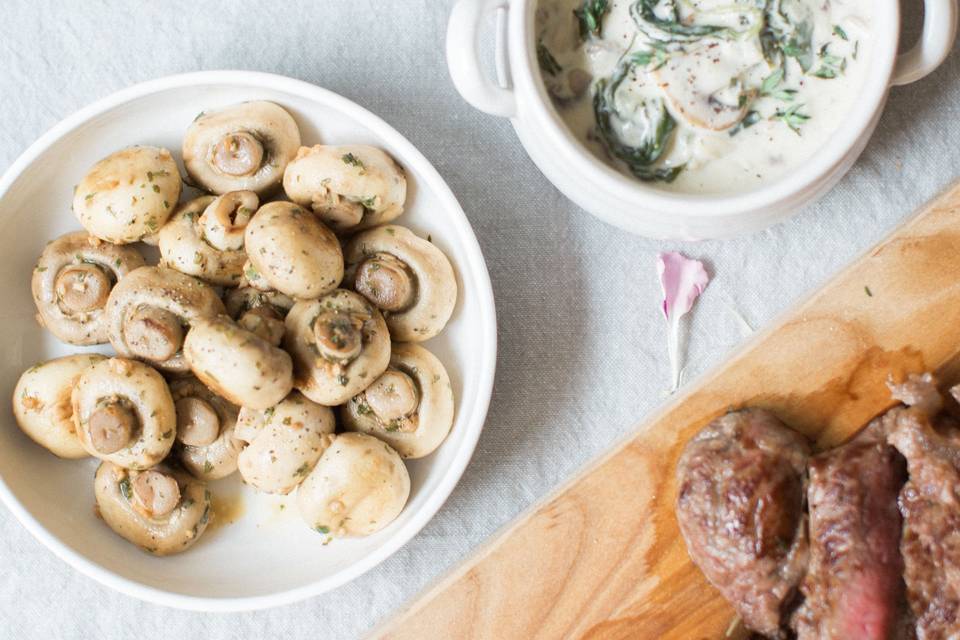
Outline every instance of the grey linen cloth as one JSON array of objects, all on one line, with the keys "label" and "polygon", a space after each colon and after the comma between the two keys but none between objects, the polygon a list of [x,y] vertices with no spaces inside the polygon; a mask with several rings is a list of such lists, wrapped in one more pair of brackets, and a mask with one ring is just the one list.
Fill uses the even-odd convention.
[{"label": "grey linen cloth", "polygon": [[[595,220],[564,199],[527,159],[508,122],[474,111],[458,96],[449,80],[443,50],[450,0],[382,0],[261,2],[0,0],[0,168],[6,168],[35,138],[68,114],[96,99],[137,82],[179,72],[235,68],[275,72],[312,82],[347,96],[379,114],[419,147],[446,179],[466,211],[484,249],[498,304],[500,349],[495,392],[477,453],[447,504],[416,538],[383,564],[347,586],[319,598],[269,611],[230,615],[188,613],[147,604],[106,589],[67,566],[33,539],[6,509],[0,509],[0,638],[284,638],[351,638],[359,636],[471,552],[473,548],[619,438],[666,397],[669,370],[654,262],[657,251],[677,248],[705,260],[714,279],[692,313],[687,380],[723,361],[744,338],[734,310],[755,328],[762,327],[888,233],[913,210],[950,184],[960,168],[960,57],[954,56],[935,74],[910,88],[894,90],[878,131],[854,169],[830,195],[783,225],[733,241],[681,245],[636,238]],[[907,37],[917,32],[919,2],[904,3]]]}]

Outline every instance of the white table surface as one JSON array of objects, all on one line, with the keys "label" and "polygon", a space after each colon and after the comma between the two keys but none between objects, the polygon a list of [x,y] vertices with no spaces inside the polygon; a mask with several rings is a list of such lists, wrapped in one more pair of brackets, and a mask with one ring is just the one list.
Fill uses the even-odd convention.
[{"label": "white table surface", "polygon": [[[960,57],[954,56],[936,74],[906,89],[895,89],[876,135],[852,172],[829,196],[789,222],[740,240],[681,245],[639,239],[597,221],[566,201],[527,159],[508,122],[473,111],[455,92],[447,74],[442,48],[450,0],[379,0],[269,2],[0,0],[0,169],[5,169],[29,143],[60,119],[93,100],[137,82],[179,72],[234,68],[270,71],[310,81],[347,96],[382,116],[420,148],[447,180],[469,216],[485,253],[498,302],[500,350],[496,386],[487,424],[474,459],[447,504],[421,534],[385,563],[339,591],[295,605],[249,614],[211,615],[168,610],[115,593],[74,571],[33,539],[6,509],[0,508],[0,638],[201,638],[354,638],[365,632],[465,556],[470,550],[612,443],[666,397],[668,369],[653,258],[659,250],[677,248],[705,260],[714,278],[693,314],[688,379],[720,362],[744,339],[733,308],[754,327],[762,327],[891,230],[906,215],[947,186],[960,170]],[[917,1],[903,0],[908,22],[917,24]]]}]

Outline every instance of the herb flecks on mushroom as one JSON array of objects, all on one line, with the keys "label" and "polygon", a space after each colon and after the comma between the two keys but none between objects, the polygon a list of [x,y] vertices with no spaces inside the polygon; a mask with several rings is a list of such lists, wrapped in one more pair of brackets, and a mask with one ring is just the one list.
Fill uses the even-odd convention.
[{"label": "herb flecks on mushroom", "polygon": [[119,357],[97,362],[83,371],[72,392],[72,406],[75,428],[81,444],[89,454],[125,468],[144,469],[154,466],[166,457],[174,443],[177,421],[174,403],[166,382],[158,372],[140,362]]},{"label": "herb flecks on mushroom", "polygon": [[187,275],[165,267],[142,267],[132,272],[115,286],[107,302],[108,333],[110,342],[119,355],[143,359],[166,371],[186,372],[189,368],[182,354],[185,329],[198,319],[214,317],[224,312],[223,303],[213,288]]},{"label": "herb flecks on mushroom", "polygon": [[419,458],[428,455],[441,445],[452,427],[454,416],[454,397],[449,377],[442,363],[431,353],[420,345],[409,343],[394,343],[389,367],[372,385],[356,396],[341,410],[341,419],[346,430],[366,433],[385,441],[404,458]]},{"label": "herb flecks on mushroom", "polygon": [[310,212],[295,204],[287,202],[271,202],[260,208],[247,226],[245,234],[245,246],[253,272],[245,275],[252,285],[261,288],[255,281],[261,276],[268,283],[270,288],[295,298],[304,299],[317,298],[335,289],[343,278],[343,254],[337,237]]},{"label": "herb flecks on mushroom", "polygon": [[316,145],[312,147],[301,147],[284,174],[284,190],[293,201],[310,208],[337,233],[359,230],[392,220],[402,214],[406,195],[406,179],[403,171],[387,153],[378,148],[365,145],[328,146]]},{"label": "herb flecks on mushroom", "polygon": [[216,194],[223,194],[233,191],[248,190],[263,195],[275,190],[282,180],[284,171],[300,147],[300,134],[296,123],[287,111],[272,102],[253,101],[233,105],[219,110],[202,113],[190,126],[185,135],[182,149],[184,164],[191,179],[203,188]]},{"label": "herb flecks on mushroom", "polygon": [[192,377],[174,379],[170,384],[171,394],[174,399],[177,413],[177,438],[178,446],[175,452],[183,465],[192,475],[203,480],[215,480],[232,474],[237,468],[237,460],[244,443],[237,438],[235,433],[239,407],[216,394],[198,380]]},{"label": "herb flecks on mushroom", "polygon": [[107,320],[103,311],[110,292],[116,283],[132,270],[144,265],[144,259],[135,248],[107,243],[85,232],[73,232],[60,237],[46,246],[32,274],[31,289],[41,323],[60,339],[71,344],[82,345],[100,344],[108,341]]},{"label": "herb flecks on mushroom", "polygon": [[297,502],[301,516],[309,526],[320,533],[336,537],[350,537],[370,535],[384,528],[400,514],[409,496],[410,481],[407,469],[399,455],[387,444],[365,434],[348,433],[337,436],[333,443],[323,454],[312,471],[297,490]]},{"label": "herb flecks on mushroom", "polygon": [[159,233],[159,246],[164,264],[183,273],[197,277],[212,284],[225,286],[236,285],[240,282],[247,257],[244,248],[244,234],[247,224],[259,205],[259,199],[253,191],[235,191],[218,197],[204,196],[191,201],[181,207]]},{"label": "herb flecks on mushroom", "polygon": [[206,529],[212,517],[211,496],[204,483],[163,465],[148,470],[136,471],[128,470],[105,461],[96,471],[94,487],[98,512],[109,527],[120,536],[153,555],[164,556],[182,552],[194,544]]},{"label": "herb flecks on mushroom", "polygon": [[295,391],[278,404],[265,410],[241,408],[236,435],[250,443],[239,455],[238,465],[245,482],[263,492],[287,494],[305,479],[321,456],[334,439],[335,419],[333,412],[327,407],[317,404]]},{"label": "herb flecks on mushroom", "polygon": [[222,315],[215,318],[197,320],[189,331],[184,346],[184,355],[194,375],[219,395],[238,405],[259,409],[265,409],[277,403],[289,393],[293,386],[293,367],[290,355],[251,332],[241,327],[228,316]]},{"label": "herb flecks on mushroom", "polygon": [[71,401],[71,394],[82,373],[91,366],[105,359],[101,354],[78,354],[44,362],[31,367],[21,375],[13,393],[13,410],[18,426],[27,436],[59,457],[73,459],[88,457],[89,453],[82,445],[76,432]]},{"label": "herb flecks on mushroom", "polygon": [[329,406],[341,404],[364,389],[386,369],[390,359],[390,339],[386,324],[380,312],[358,294],[341,289],[332,292],[317,300],[297,301],[287,316],[284,346],[293,358],[295,374],[295,386],[313,401]]},{"label": "herb flecks on mushroom", "polygon": [[73,210],[82,225],[92,235],[106,241],[121,244],[136,242],[158,231],[168,219],[179,199],[182,185],[177,165],[168,149],[148,146],[135,146],[121,150],[99,161],[77,185],[73,200]]},{"label": "herb flecks on mushroom", "polygon": [[347,243],[344,252],[347,267],[345,283],[383,311],[392,337],[397,341],[417,342],[429,339],[442,331],[453,312],[458,292],[455,274],[447,257],[430,241],[417,236],[407,228],[396,225],[384,225],[357,234]]}]

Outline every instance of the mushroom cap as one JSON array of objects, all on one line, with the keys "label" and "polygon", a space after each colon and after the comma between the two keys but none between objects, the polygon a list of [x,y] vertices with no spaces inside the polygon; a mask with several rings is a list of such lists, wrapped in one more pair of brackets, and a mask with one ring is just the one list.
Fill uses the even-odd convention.
[{"label": "mushroom cap", "polygon": [[164,225],[179,200],[182,185],[179,170],[173,157],[167,149],[150,146],[133,146],[118,151],[97,162],[77,185],[73,200],[73,211],[85,229],[98,238],[118,244],[135,242],[155,232]]},{"label": "mushroom cap", "polygon": [[[164,378],[153,368],[138,361],[121,358],[111,358],[99,361],[83,371],[72,392],[72,405],[76,432],[83,447],[91,455],[129,469],[146,469],[157,464],[167,456],[173,446],[176,430],[176,413],[171,393]],[[125,446],[112,453],[101,453],[94,445],[90,427],[91,416],[106,403],[120,402],[130,410],[135,418],[136,426]]]},{"label": "mushroom cap", "polygon": [[334,233],[308,211],[293,203],[277,201],[269,203],[260,208],[247,226],[245,234],[245,246],[249,260],[253,267],[269,284],[271,288],[294,298],[307,299],[316,298],[336,288],[342,279],[344,267],[341,247]]},{"label": "mushroom cap", "polygon": [[[145,264],[144,258],[134,247],[117,245],[102,241],[86,232],[81,231],[66,234],[49,243],[42,253],[33,272],[31,283],[33,298],[43,325],[62,341],[77,345],[99,344],[108,342],[107,320],[104,310],[107,295],[112,287],[129,272]],[[63,286],[81,297],[80,306],[74,300],[62,300]]]},{"label": "mushroom cap", "polygon": [[237,405],[260,409],[267,409],[283,399],[293,387],[293,367],[290,355],[255,334],[241,327],[226,315],[195,320],[184,342],[184,356],[194,374],[205,384],[218,394]]},{"label": "mushroom cap", "polygon": [[307,476],[334,438],[335,418],[331,409],[313,402],[295,390],[277,405],[265,410],[241,409],[237,428],[238,436],[250,443],[240,453],[238,466],[244,481],[262,492],[285,494],[290,492]]},{"label": "mushroom cap", "polygon": [[313,470],[297,489],[297,502],[301,516],[312,529],[338,537],[366,536],[384,528],[399,515],[406,503],[410,492],[409,474],[400,456],[387,444],[369,435],[358,433],[346,433],[337,436],[333,443],[323,454]]},{"label": "mushroom cap", "polygon": [[404,342],[420,342],[435,336],[445,327],[454,310],[458,293],[456,277],[450,262],[443,252],[431,242],[416,235],[409,229],[396,225],[384,225],[356,234],[346,245],[344,252],[347,269],[346,285],[357,290],[358,278],[362,276],[360,268],[365,261],[380,254],[393,256],[406,265],[413,282],[414,295],[411,303],[400,311],[385,311],[384,316],[393,339]]},{"label": "mushroom cap", "polygon": [[[293,159],[300,144],[300,134],[297,124],[288,112],[276,104],[265,101],[252,101],[233,105],[214,111],[201,113],[188,128],[183,139],[182,152],[185,167],[190,178],[198,185],[215,194],[223,194],[231,191],[248,190],[264,195],[279,186],[288,163]],[[239,135],[260,147],[261,156],[251,159],[256,168],[252,173],[230,174],[218,168],[215,161],[223,138]]]},{"label": "mushroom cap", "polygon": [[[163,264],[182,273],[196,277],[215,285],[235,285],[239,283],[247,257],[242,248],[238,250],[222,250],[212,245],[206,235],[204,226],[205,216],[233,193],[218,197],[202,196],[188,202],[178,208],[169,221],[159,232],[159,246]],[[251,192],[238,192],[250,194],[256,203],[256,196]]]},{"label": "mushroom cap", "polygon": [[454,397],[449,377],[445,368],[438,358],[422,346],[409,343],[393,343],[389,371],[400,371],[414,381],[420,401],[412,414],[414,430],[399,429],[394,422],[383,420],[368,401],[367,394],[372,393],[374,385],[356,396],[341,409],[341,416],[345,429],[366,433],[387,442],[401,457],[410,459],[423,457],[435,451],[448,435],[453,424],[454,414]]},{"label": "mushroom cap", "polygon": [[[343,403],[364,389],[388,367],[390,356],[390,336],[383,318],[379,311],[354,292],[338,289],[317,300],[299,300],[289,312],[285,321],[284,347],[291,355],[294,365],[294,386],[314,402],[328,406],[335,406]],[[360,343],[358,355],[337,361],[323,356],[317,347],[316,324],[332,313],[353,319],[359,324]]]},{"label": "mushroom cap", "polygon": [[217,395],[195,378],[187,377],[170,381],[170,390],[175,403],[190,398],[199,400],[214,412],[219,422],[218,437],[208,444],[200,446],[189,445],[181,443],[178,452],[179,458],[184,467],[194,476],[202,480],[214,480],[228,476],[237,470],[237,460],[244,443],[236,437],[235,432],[239,407]]},{"label": "mushroom cap", "polygon": [[18,425],[27,436],[59,457],[71,459],[84,458],[90,456],[78,438],[73,418],[71,396],[73,389],[85,369],[107,358],[98,354],[77,354],[40,363],[25,371],[18,381],[13,394],[13,412]]},{"label": "mushroom cap", "polygon": [[285,171],[283,179],[284,190],[291,200],[312,210],[338,233],[362,229],[393,220],[403,213],[406,191],[406,180],[403,170],[390,155],[378,148],[366,145],[348,145],[338,146],[316,145],[312,147],[301,147]]},{"label": "mushroom cap", "polygon": [[[162,310],[178,318],[180,324],[189,326],[198,319],[218,316],[224,312],[223,303],[214,289],[194,278],[167,267],[147,266],[132,271],[114,287],[107,302],[106,313],[108,320],[108,336],[111,344],[120,356],[135,357],[135,349],[128,342],[125,329],[132,314],[143,308]],[[174,372],[185,372],[190,369],[180,352],[166,360],[150,363],[164,370]]]},{"label": "mushroom cap", "polygon": [[140,472],[128,470],[108,462],[104,462],[98,467],[95,477],[94,489],[98,512],[106,524],[117,534],[148,552],[160,557],[186,551],[203,533],[212,517],[211,496],[204,483],[194,479],[186,474],[159,466],[155,470],[175,479],[178,485],[180,497],[175,508],[164,516],[150,517],[137,508],[133,495],[133,483]]}]

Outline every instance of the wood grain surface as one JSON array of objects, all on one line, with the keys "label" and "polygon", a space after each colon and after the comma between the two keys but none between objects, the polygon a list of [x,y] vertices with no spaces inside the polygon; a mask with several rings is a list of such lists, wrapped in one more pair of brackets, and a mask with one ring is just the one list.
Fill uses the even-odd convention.
[{"label": "wood grain surface", "polygon": [[686,441],[709,421],[728,410],[748,405],[768,407],[823,448],[838,444],[892,404],[885,383],[887,377],[902,378],[906,373],[937,369],[945,382],[958,381],[960,366],[960,187],[955,187],[929,205],[819,291],[755,338],[727,363],[694,384],[682,396],[643,423],[629,437],[491,539],[459,567],[373,633],[376,638],[423,640],[432,639],[493,640],[575,638],[604,639],[682,639],[742,637],[732,609],[689,560],[674,514],[676,461]]}]

